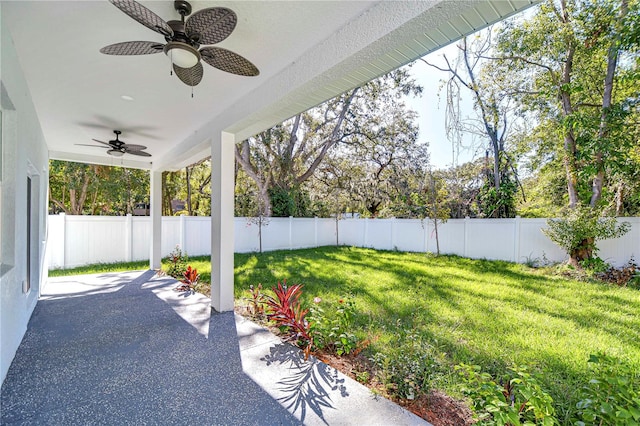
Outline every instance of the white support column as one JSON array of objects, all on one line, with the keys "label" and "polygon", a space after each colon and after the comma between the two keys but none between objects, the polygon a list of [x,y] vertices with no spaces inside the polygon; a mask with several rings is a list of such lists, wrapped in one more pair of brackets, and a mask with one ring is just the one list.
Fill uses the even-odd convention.
[{"label": "white support column", "polygon": [[222,132],[213,135],[211,149],[211,183],[212,187],[211,196],[211,228],[212,236],[211,241],[212,245],[211,252],[211,305],[217,312],[232,311],[234,307],[234,153],[235,135],[228,133]]},{"label": "white support column", "polygon": [[162,172],[152,170],[150,173],[150,211],[152,230],[151,228],[150,255],[150,269],[155,270],[160,269],[161,265],[162,217]]}]

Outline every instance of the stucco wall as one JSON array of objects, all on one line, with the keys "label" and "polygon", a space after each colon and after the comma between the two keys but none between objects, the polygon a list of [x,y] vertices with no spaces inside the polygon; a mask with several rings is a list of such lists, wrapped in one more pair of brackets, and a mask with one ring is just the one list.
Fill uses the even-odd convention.
[{"label": "stucco wall", "polygon": [[[1,232],[0,275],[0,380],[3,381],[27,327],[28,322],[39,297],[41,284],[47,280],[44,266],[44,243],[46,239],[46,205],[48,174],[48,153],[44,138],[19,61],[2,15],[2,3],[0,3],[0,47],[1,57],[0,62],[2,122],[2,150],[0,175],[0,228]],[[32,193],[31,202],[33,214],[31,220],[31,289],[24,292],[24,283],[27,277],[27,180],[30,176]]]}]

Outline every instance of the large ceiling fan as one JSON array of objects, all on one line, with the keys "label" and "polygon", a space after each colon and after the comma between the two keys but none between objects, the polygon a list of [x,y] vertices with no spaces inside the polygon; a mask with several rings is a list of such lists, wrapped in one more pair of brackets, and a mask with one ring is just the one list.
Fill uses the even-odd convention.
[{"label": "large ceiling fan", "polygon": [[118,130],[113,130],[117,137],[113,140],[111,140],[107,143],[96,139],[91,139],[95,142],[102,144],[103,145],[75,144],[79,146],[86,146],[103,148],[108,147],[107,154],[117,157],[121,157],[125,154],[147,157],[151,157],[151,154],[142,151],[148,147],[141,145],[131,144],[127,144],[119,140],[119,136],[122,132]]},{"label": "large ceiling fan", "polygon": [[236,53],[222,48],[211,46],[199,47],[203,45],[217,44],[227,38],[235,28],[237,21],[237,16],[232,10],[222,7],[207,8],[196,12],[185,20],[192,10],[191,6],[187,1],[181,0],[174,1],[174,7],[181,16],[180,20],[165,21],[147,8],[133,0],[108,0],[115,6],[139,23],[164,36],[166,44],[149,41],[131,41],[113,44],[102,48],[101,53],[112,55],[142,55],[163,52],[168,56],[173,64],[173,69],[180,80],[191,87],[196,86],[202,80],[203,70],[201,60],[220,70],[243,76],[257,76],[260,72],[251,62]]}]

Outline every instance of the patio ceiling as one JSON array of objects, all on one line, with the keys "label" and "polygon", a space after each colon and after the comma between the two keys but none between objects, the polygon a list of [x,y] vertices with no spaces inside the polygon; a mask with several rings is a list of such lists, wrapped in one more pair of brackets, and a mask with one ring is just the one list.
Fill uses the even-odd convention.
[{"label": "patio ceiling", "polygon": [[[533,4],[536,0],[450,1],[192,1],[193,11],[216,6],[230,7],[238,14],[238,24],[234,32],[218,46],[233,50],[253,62],[260,70],[259,77],[242,77],[222,72],[205,64],[204,77],[191,98],[191,89],[169,74],[170,63],[164,54],[137,56],[108,56],[98,52],[101,47],[121,41],[142,40],[164,42],[161,36],[137,23],[106,1],[2,1],[2,21],[9,27],[52,158],[110,165],[121,165],[159,170],[180,168],[209,154],[211,137],[215,132],[224,131],[236,134],[236,140],[241,140],[350,89]],[[114,159],[101,149],[75,145],[92,143],[91,138],[107,141],[113,138],[113,129],[120,129],[125,142],[147,146],[152,158],[126,156]],[[170,1],[140,2],[165,20],[176,19],[177,15]]]}]

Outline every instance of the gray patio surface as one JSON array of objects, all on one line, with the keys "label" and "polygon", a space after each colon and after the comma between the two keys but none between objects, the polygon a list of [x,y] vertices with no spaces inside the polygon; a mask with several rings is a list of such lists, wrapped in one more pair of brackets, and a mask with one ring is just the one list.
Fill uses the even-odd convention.
[{"label": "gray patio surface", "polygon": [[375,424],[430,425],[423,420],[385,399],[373,396],[367,388],[315,359],[304,361],[299,351],[263,328],[232,313],[212,313],[208,298],[198,294],[186,296],[174,290],[176,283],[173,279],[155,276],[153,271],[77,276],[50,279],[34,312],[23,340],[1,389],[1,424],[62,424],[67,425],[94,424],[285,425],[291,424],[328,425],[371,425]]}]

